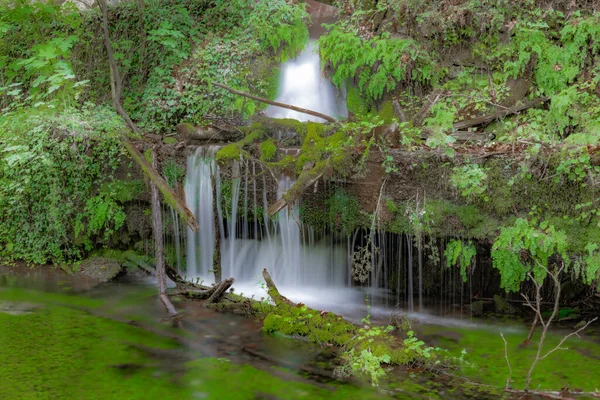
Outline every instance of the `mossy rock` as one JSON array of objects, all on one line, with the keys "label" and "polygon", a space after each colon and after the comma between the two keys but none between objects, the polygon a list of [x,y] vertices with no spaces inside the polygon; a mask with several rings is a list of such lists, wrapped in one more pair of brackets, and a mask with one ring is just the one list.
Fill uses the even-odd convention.
[{"label": "mossy rock", "polygon": [[518,309],[513,306],[505,299],[498,295],[494,295],[493,300],[494,298],[494,303],[496,312],[500,314],[503,314],[514,315],[518,313]]},{"label": "mossy rock", "polygon": [[390,101],[386,101],[379,107],[378,114],[376,114],[380,117],[384,124],[391,124],[393,121],[395,116],[394,115],[394,111],[392,103]]},{"label": "mossy rock", "polygon": [[237,143],[233,143],[225,146],[218,150],[216,154],[216,161],[221,164],[224,164],[235,160],[239,160],[241,153],[241,151]]},{"label": "mossy rock", "polygon": [[470,304],[469,309],[472,315],[475,316],[479,316],[483,315],[484,311],[485,302],[483,301],[475,301]]},{"label": "mossy rock", "polygon": [[321,343],[330,343],[339,346],[346,344],[352,339],[355,326],[344,319],[340,316],[327,312],[322,313],[316,310],[309,309],[305,306],[288,306],[283,305],[275,307],[273,311],[267,315],[264,321],[263,330],[268,333],[273,333],[278,332],[290,336],[300,336],[305,337],[314,342]]},{"label": "mossy rock", "polygon": [[107,282],[115,278],[122,272],[123,268],[122,264],[119,260],[103,257],[92,257],[80,262],[79,268],[79,272],[83,275],[93,278],[101,282]]},{"label": "mossy rock", "polygon": [[366,115],[370,111],[370,107],[369,103],[365,100],[358,87],[352,83],[348,82],[346,88],[346,106],[349,113],[357,115]]}]

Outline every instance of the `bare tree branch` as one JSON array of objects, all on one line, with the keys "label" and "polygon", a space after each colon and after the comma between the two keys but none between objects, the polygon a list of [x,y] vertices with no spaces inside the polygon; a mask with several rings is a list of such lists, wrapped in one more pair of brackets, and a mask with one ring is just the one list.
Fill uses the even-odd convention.
[{"label": "bare tree branch", "polygon": [[261,97],[256,96],[237,90],[223,84],[214,82],[212,84],[227,90],[231,93],[249,98],[253,100],[268,104],[275,106],[284,108],[310,115],[323,119],[330,122],[336,122],[336,119],[330,116],[314,111],[291,105],[269,100]]},{"label": "bare tree branch", "polygon": [[504,342],[504,345],[505,357],[509,371],[509,377],[507,378],[505,390],[510,388],[510,383],[512,379],[513,372],[510,363],[508,355],[508,344],[502,332],[500,334]]},{"label": "bare tree branch", "polygon": [[566,350],[569,348],[563,348],[561,347],[563,343],[567,341],[570,337],[575,336],[579,336],[579,333],[586,329],[589,325],[598,320],[598,316],[589,321],[582,327],[575,331],[563,337],[557,346],[550,350],[543,356],[539,359],[541,360],[545,359],[547,357],[551,354],[558,350]]}]

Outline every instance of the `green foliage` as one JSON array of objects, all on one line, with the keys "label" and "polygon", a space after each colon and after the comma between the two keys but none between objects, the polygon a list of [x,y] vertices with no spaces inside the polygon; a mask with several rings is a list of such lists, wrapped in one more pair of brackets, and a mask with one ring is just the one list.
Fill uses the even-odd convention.
[{"label": "green foliage", "polygon": [[14,109],[25,104],[38,106],[49,105],[53,107],[68,105],[79,96],[81,87],[86,81],[77,81],[72,68],[71,59],[72,49],[79,39],[78,33],[83,21],[72,3],[62,6],[37,2],[33,3],[19,0],[12,3],[6,1],[0,2],[0,78],[0,109]]},{"label": "green foliage", "polygon": [[[215,92],[211,82],[222,82],[241,89],[264,95],[272,89],[272,83],[264,81],[248,69],[249,60],[276,56],[285,58],[296,54],[306,43],[308,31],[304,22],[307,15],[303,7],[283,0],[271,1],[237,0],[233,2],[187,1],[165,3],[154,0],[148,0],[142,15],[135,2],[120,2],[109,7],[109,29],[116,60],[123,79],[123,106],[145,131],[165,131],[182,120],[198,123],[204,114],[247,115],[264,106],[228,93]],[[19,0],[15,2],[2,1],[0,8],[0,109],[17,104],[37,104],[41,101],[63,107],[81,97],[89,101],[103,101],[109,98],[109,70],[105,55],[100,13],[98,8],[81,13],[70,2],[63,5],[36,3],[32,4]]]},{"label": "green foliage", "polygon": [[162,170],[167,182],[171,187],[175,188],[177,184],[183,182],[186,173],[185,168],[178,164],[172,160],[168,160],[163,163]]},{"label": "green foliage", "polygon": [[585,188],[586,184],[585,182],[590,174],[600,172],[600,167],[592,165],[590,155],[585,148],[566,148],[560,156],[560,162],[556,168],[556,175],[553,180],[557,183],[561,182],[561,178],[565,178],[568,181],[581,183]]},{"label": "green foliage", "polygon": [[348,233],[352,232],[360,226],[361,221],[365,223],[365,219],[361,212],[359,204],[356,198],[350,195],[344,190],[340,188],[336,188],[332,196],[328,198],[327,203],[329,214],[329,220],[330,226]]},{"label": "green foliage", "polygon": [[341,86],[349,79],[355,79],[362,94],[370,101],[381,99],[384,94],[396,89],[398,85],[407,83],[434,84],[441,78],[442,73],[433,61],[430,54],[423,50],[415,41],[408,39],[391,39],[387,33],[368,39],[362,39],[355,30],[345,30],[342,26],[329,25],[329,32],[319,39],[319,47],[322,60],[331,65],[334,69],[332,80],[337,86]]},{"label": "green foliage", "polygon": [[[279,54],[284,58],[295,53],[303,47],[308,36],[304,20],[306,14],[302,7],[289,4],[283,0],[267,1],[237,0],[233,2],[218,1],[216,6],[205,13],[199,23],[212,28],[212,32],[196,38],[203,41],[191,51],[191,61],[179,67],[175,65],[162,67],[150,78],[141,102],[140,117],[156,125],[158,130],[184,119],[197,122],[200,117],[207,114],[236,115],[247,117],[264,106],[251,100],[212,87],[212,82],[221,82],[240,90],[267,96],[272,89],[269,81],[261,80],[257,82],[247,65],[250,60],[257,57],[270,57],[274,54]],[[189,32],[183,32],[184,36],[189,37]]]},{"label": "green foliage", "polygon": [[508,291],[518,291],[522,282],[526,280],[530,272],[537,283],[541,285],[546,277],[550,268],[549,261],[551,256],[561,257],[562,262],[569,263],[569,258],[566,253],[567,245],[567,238],[565,232],[558,230],[544,222],[539,223],[535,220],[530,220],[518,218],[512,226],[503,226],[492,248],[492,258],[494,268],[498,269],[501,275],[501,287]]},{"label": "green foliage", "polygon": [[103,232],[105,241],[109,239],[111,235],[121,227],[125,221],[126,216],[121,206],[110,196],[106,194],[101,194],[87,200],[85,207],[76,217],[74,229],[74,236],[77,238],[80,234],[84,233],[84,243],[86,251],[93,249],[93,244],[90,238],[94,235]]},{"label": "green foliage", "polygon": [[429,366],[441,364],[435,353],[441,350],[439,347],[435,347],[426,346],[424,342],[416,337],[414,331],[407,331],[407,337],[403,342],[405,348],[404,351],[414,359],[413,363],[419,365]]},{"label": "green foliage", "polygon": [[580,270],[581,277],[583,282],[588,285],[595,284],[599,291],[600,289],[600,254],[599,247],[598,243],[588,243],[585,249],[586,253],[583,260]]},{"label": "green foliage", "polygon": [[[535,21],[526,19],[518,22],[515,27],[513,36],[509,44],[500,48],[493,56],[503,60],[503,70],[507,76],[517,77],[524,73],[526,69],[533,65],[533,73],[537,86],[542,93],[551,95],[565,90],[578,76],[586,64],[595,61],[592,55],[596,54],[600,44],[599,36],[600,32],[597,16],[582,18],[574,18],[564,24],[560,31],[558,40],[554,39],[550,34],[548,22],[539,20]],[[563,15],[555,10],[554,14],[559,21],[563,20]]]},{"label": "green foliage", "polygon": [[358,355],[352,348],[345,356],[353,373],[360,373],[368,376],[373,386],[379,386],[379,379],[385,376],[385,371],[380,364],[386,364],[390,363],[391,359],[389,355],[375,356],[369,349],[363,349]]},{"label": "green foliage", "polygon": [[81,241],[74,236],[82,232],[86,243],[96,234],[103,236],[117,229],[123,223],[123,214],[117,202],[118,195],[108,187],[98,194],[103,185],[111,180],[121,154],[118,131],[124,128],[120,117],[102,108],[95,108],[58,113],[36,112],[29,110],[25,112],[6,115],[0,118],[0,142],[2,150],[0,154],[0,246],[4,247],[0,252],[0,256],[11,259],[21,259],[38,263],[76,258],[81,255]]},{"label": "green foliage", "polygon": [[268,140],[261,142],[259,146],[260,150],[260,159],[263,161],[272,161],[273,159],[276,155],[277,151],[277,147],[273,141],[272,139],[268,139]]},{"label": "green foliage", "polygon": [[472,265],[473,258],[476,254],[476,248],[471,242],[465,243],[459,240],[452,240],[447,244],[445,254],[447,267],[458,266],[460,267],[460,273],[464,282],[467,282],[467,271]]},{"label": "green foliage", "polygon": [[450,179],[452,186],[460,192],[461,196],[469,198],[471,200],[478,198],[488,201],[488,197],[486,194],[488,177],[486,168],[474,163],[469,163],[461,167],[454,167]]}]

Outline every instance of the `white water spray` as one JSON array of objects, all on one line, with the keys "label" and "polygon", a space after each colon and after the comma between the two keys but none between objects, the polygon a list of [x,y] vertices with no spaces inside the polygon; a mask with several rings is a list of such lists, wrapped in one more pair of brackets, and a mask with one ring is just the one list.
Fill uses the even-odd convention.
[{"label": "white water spray", "polygon": [[[284,63],[281,68],[280,89],[276,101],[316,111],[334,117],[346,117],[345,94],[343,90],[337,90],[328,78],[324,76],[320,68],[320,59],[316,49],[315,41],[311,40],[303,51],[295,58]],[[275,118],[291,118],[301,121],[311,121],[324,122],[321,118],[274,106],[269,106],[266,110],[266,115]]]}]

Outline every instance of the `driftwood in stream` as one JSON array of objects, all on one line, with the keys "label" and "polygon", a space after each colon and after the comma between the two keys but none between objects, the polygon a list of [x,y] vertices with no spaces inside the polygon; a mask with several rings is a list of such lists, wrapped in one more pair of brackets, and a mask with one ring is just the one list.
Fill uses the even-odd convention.
[{"label": "driftwood in stream", "polygon": [[[164,200],[183,218],[192,231],[196,232],[198,229],[198,225],[194,215],[187,207],[185,203],[171,188],[160,174],[150,165],[124,132],[120,132],[121,141],[133,159],[141,168],[160,192],[163,193]],[[129,128],[136,134],[141,134],[139,129],[126,112],[121,105],[122,85],[122,79],[114,57],[114,54],[110,39],[109,32],[107,4],[106,0],[98,0],[98,4],[102,12],[104,40],[110,67],[110,73],[111,95],[114,106],[117,112],[123,119]]]},{"label": "driftwood in stream", "polygon": [[167,276],[176,284],[176,288],[169,290],[169,295],[182,295],[190,298],[199,299],[208,299],[207,303],[209,304],[218,302],[232,285],[235,282],[233,278],[226,279],[208,288],[186,281],[179,275],[175,269],[168,265],[165,265]]},{"label": "driftwood in stream", "polygon": [[214,85],[227,90],[232,93],[238,95],[249,98],[253,100],[279,107],[288,109],[320,118],[330,122],[336,122],[336,119],[330,116],[311,110],[287,104],[274,101],[246,93],[232,88],[223,84],[213,82],[213,86]]},{"label": "driftwood in stream", "polygon": [[189,282],[183,279],[179,274],[173,267],[166,263],[165,262],[165,267],[166,275],[175,283],[177,287],[183,286],[194,287],[199,287],[197,288],[201,287],[191,282]]},{"label": "driftwood in stream", "polygon": [[208,304],[215,303],[217,303],[220,299],[232,285],[234,283],[234,279],[232,278],[228,278],[215,285],[215,288],[213,292],[207,301]]},{"label": "driftwood in stream", "polygon": [[181,295],[190,298],[202,300],[208,299],[207,303],[209,304],[218,302],[232,285],[234,282],[234,278],[228,278],[215,285],[205,289],[201,289],[186,287],[178,287],[169,291],[169,295]]}]

